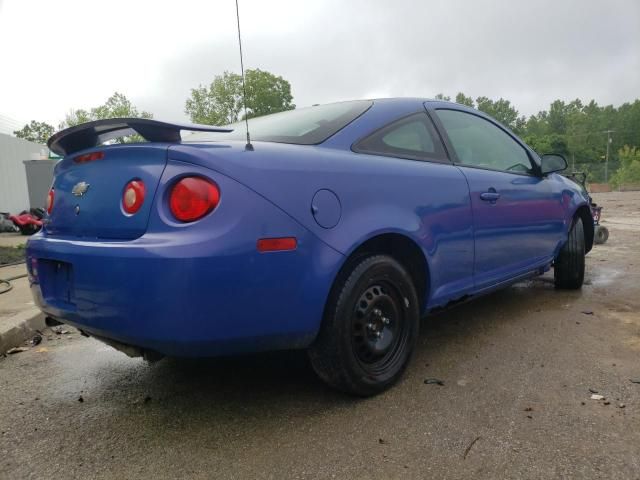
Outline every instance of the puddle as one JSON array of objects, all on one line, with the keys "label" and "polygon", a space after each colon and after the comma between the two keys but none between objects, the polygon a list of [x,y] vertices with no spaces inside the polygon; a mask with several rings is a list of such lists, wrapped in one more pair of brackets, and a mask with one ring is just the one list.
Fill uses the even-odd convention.
[{"label": "puddle", "polygon": [[620,270],[609,268],[601,267],[593,271],[587,272],[587,277],[585,281],[585,284],[599,287],[611,285],[617,278],[621,276],[622,272]]},{"label": "puddle", "polygon": [[540,276],[518,282],[511,286],[512,288],[521,289],[529,289],[533,287],[538,288],[547,288],[554,289],[554,281],[552,275],[551,277],[546,274],[544,276]]}]

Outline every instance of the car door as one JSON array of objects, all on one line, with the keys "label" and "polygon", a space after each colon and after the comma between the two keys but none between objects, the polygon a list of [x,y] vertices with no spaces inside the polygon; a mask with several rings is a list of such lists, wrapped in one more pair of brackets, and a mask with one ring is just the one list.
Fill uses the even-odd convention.
[{"label": "car door", "polygon": [[[411,214],[412,236],[427,256],[430,295],[428,308],[443,305],[468,293],[473,290],[473,243],[472,212],[468,186],[463,174],[449,160],[438,133],[426,112],[422,111],[394,120],[354,144],[352,150],[359,153],[392,158],[384,162],[371,162],[368,167],[373,175],[363,187],[377,192],[375,197],[380,203],[378,207],[380,220],[385,218],[384,211],[391,207],[402,207],[395,214],[402,218],[406,214]],[[360,194],[360,187],[352,184],[340,195],[344,204],[355,206],[362,201],[368,204],[372,203],[371,195]],[[384,167],[377,173],[374,169]]]},{"label": "car door", "polygon": [[435,117],[455,163],[467,179],[470,191],[473,216],[475,245],[474,278],[476,290],[482,290],[545,266],[552,260],[564,224],[561,195],[554,193],[549,180],[539,174],[539,169],[528,150],[508,132],[497,124],[484,117],[468,111],[450,108],[435,109]]}]

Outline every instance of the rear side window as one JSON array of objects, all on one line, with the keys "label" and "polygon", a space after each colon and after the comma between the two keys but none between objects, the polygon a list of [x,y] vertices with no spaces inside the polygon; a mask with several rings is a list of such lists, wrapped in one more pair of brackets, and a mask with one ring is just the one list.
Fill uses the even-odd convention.
[{"label": "rear side window", "polygon": [[425,159],[444,160],[445,156],[443,148],[431,122],[426,113],[418,113],[394,122],[386,126],[360,141],[354,147],[354,152],[365,153],[414,159]]},{"label": "rear side window", "polygon": [[[327,104],[287,111],[255,118],[249,119],[249,129],[252,140],[305,145],[318,144],[329,138],[365,112],[373,103],[368,100]],[[182,138],[184,142],[196,142],[242,140],[246,140],[246,130],[244,120],[227,126],[235,130],[229,133],[209,132],[196,133]]]},{"label": "rear side window", "polygon": [[533,174],[532,164],[525,149],[502,129],[487,120],[476,115],[455,110],[439,109],[437,114],[461,164],[471,166],[514,173],[527,174]]}]

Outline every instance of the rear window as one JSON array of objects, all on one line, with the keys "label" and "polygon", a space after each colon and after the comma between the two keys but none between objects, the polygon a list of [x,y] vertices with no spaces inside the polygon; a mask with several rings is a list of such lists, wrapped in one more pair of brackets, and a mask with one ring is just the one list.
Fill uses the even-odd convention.
[{"label": "rear window", "polygon": [[[298,109],[249,119],[249,129],[252,140],[305,145],[317,144],[322,142],[340,130],[370,108],[372,101],[362,100],[321,105]],[[244,120],[227,126],[235,130],[229,133],[203,132],[183,136],[183,142],[191,142],[241,140],[246,140],[246,132]]]}]

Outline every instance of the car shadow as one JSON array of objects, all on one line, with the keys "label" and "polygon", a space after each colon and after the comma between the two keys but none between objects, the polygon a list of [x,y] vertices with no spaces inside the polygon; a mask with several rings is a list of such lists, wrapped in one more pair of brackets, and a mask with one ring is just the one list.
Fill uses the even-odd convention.
[{"label": "car shadow", "polygon": [[[149,371],[150,381],[168,384],[171,388],[166,393],[179,391],[180,398],[191,395],[208,396],[212,399],[220,397],[226,401],[247,401],[247,393],[263,398],[270,395],[276,398],[296,396],[297,398],[314,397],[316,401],[328,400],[332,402],[339,401],[348,403],[362,399],[333,391],[316,376],[304,350],[294,351],[282,351],[226,357],[192,359],[188,358],[166,358],[154,364]],[[448,349],[447,341],[441,341],[446,338],[459,342],[475,334],[474,329],[485,328],[487,322],[505,321],[494,318],[495,311],[522,307],[522,296],[531,297],[531,291],[524,294],[517,288],[512,288],[427,316],[421,320],[420,340],[428,340],[436,337],[440,339],[436,344],[429,342],[424,349]],[[532,290],[548,289],[544,283],[538,282],[533,285]],[[419,343],[418,349],[423,350]]]},{"label": "car shadow", "polygon": [[[194,359],[167,358],[151,365],[132,359],[116,360],[117,352],[108,352],[114,362],[96,360],[94,366],[96,394],[111,402],[110,407],[136,412],[136,408],[152,409],[156,415],[172,415],[180,411],[181,422],[231,423],[248,418],[260,419],[262,425],[265,415],[271,420],[322,414],[342,409],[349,410],[356,404],[393,404],[399,396],[410,394],[413,389],[422,388],[425,363],[440,364],[439,370],[445,377],[457,362],[472,362],[482,347],[477,344],[478,335],[482,335],[488,344],[493,342],[492,331],[510,323],[519,321],[519,317],[537,310],[557,308],[559,303],[566,300],[566,295],[557,295],[549,278],[543,277],[489,295],[423,319],[416,353],[403,378],[394,388],[374,398],[362,399],[337,392],[327,387],[317,378],[304,351],[288,351],[220,358]],[[444,364],[443,358],[456,360]]]}]

